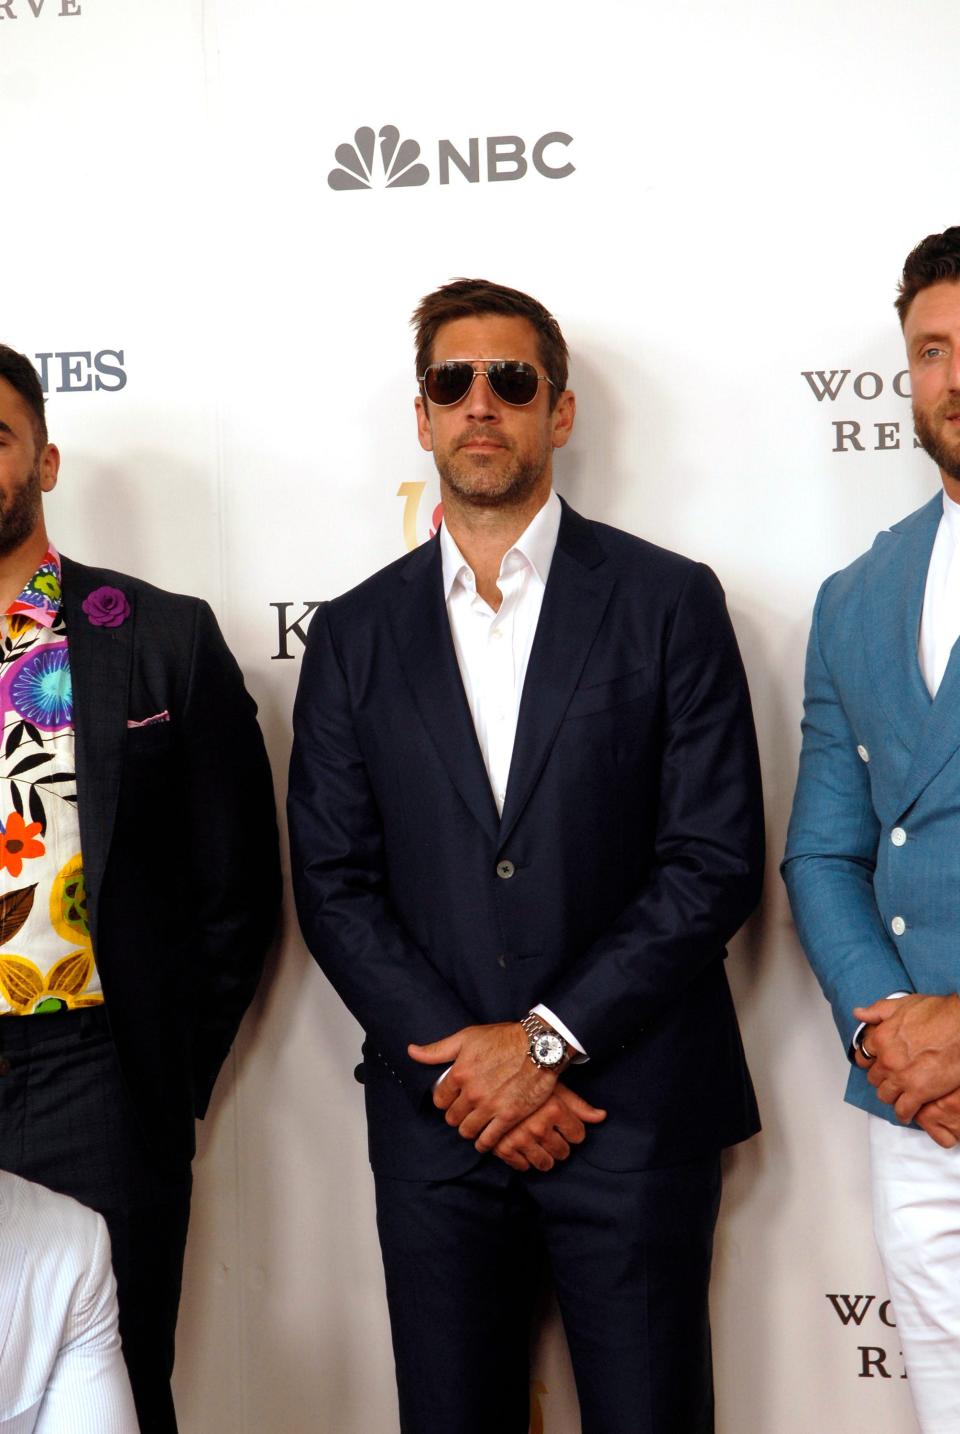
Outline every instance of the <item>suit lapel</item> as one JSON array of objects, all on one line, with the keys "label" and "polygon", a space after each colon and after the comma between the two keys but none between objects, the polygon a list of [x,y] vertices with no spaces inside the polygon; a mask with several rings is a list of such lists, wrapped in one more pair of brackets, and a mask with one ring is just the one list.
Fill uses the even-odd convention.
[{"label": "suit lapel", "polygon": [[93,624],[81,607],[85,598],[99,587],[114,585],[104,581],[109,575],[62,558],[63,594],[73,691],[78,808],[85,878],[95,923],[96,899],[103,876],[112,837],[124,751],[135,619],[135,599],[132,591],[124,590],[132,611],[120,626],[112,628]]},{"label": "suit lapel", "polygon": [[918,664],[918,639],[927,571],[942,507],[939,497],[882,536],[882,546],[867,570],[863,641],[876,700],[907,750],[916,754],[921,750],[933,706]]},{"label": "suit lapel", "polygon": [[[930,706],[916,745],[902,796],[901,809],[906,810],[952,757],[960,744],[960,640],[954,646],[935,698]],[[942,511],[939,496],[935,503],[937,512]]]},{"label": "suit lapel", "polygon": [[439,541],[435,538],[416,551],[404,568],[400,598],[391,615],[402,664],[420,715],[454,787],[492,842],[496,843],[499,819],[459,671],[443,595],[442,561]]},{"label": "suit lapel", "polygon": [[605,557],[587,522],[564,504],[558,540],[550,571],[524,685],[499,837],[501,845],[509,838],[538,781],[610,599],[614,579],[605,565]]}]

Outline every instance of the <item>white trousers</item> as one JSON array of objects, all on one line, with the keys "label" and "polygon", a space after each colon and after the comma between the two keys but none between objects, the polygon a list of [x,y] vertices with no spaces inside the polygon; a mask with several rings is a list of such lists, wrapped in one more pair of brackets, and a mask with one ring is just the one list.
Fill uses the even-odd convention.
[{"label": "white trousers", "polygon": [[960,1145],[948,1150],[939,1147],[924,1132],[869,1117],[874,1229],[894,1309],[911,1394],[922,1434],[957,1434],[960,1429]]}]

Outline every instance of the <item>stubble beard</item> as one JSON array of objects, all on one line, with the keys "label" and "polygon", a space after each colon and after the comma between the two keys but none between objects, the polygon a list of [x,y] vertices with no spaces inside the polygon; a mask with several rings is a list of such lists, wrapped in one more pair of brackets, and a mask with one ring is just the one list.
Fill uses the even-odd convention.
[{"label": "stubble beard", "polygon": [[935,426],[935,419],[944,417],[947,412],[960,412],[960,396],[956,396],[938,405],[933,418],[913,404],[913,419],[917,436],[923,448],[940,469],[955,481],[960,482],[960,442],[954,447],[949,447]]},{"label": "stubble beard", "polygon": [[39,456],[33,468],[21,486],[8,496],[0,495],[0,559],[9,556],[27,541],[34,532],[42,511],[42,496]]},{"label": "stubble beard", "polygon": [[540,484],[549,458],[549,448],[528,458],[512,452],[508,461],[504,463],[501,448],[488,453],[463,454],[459,450],[461,445],[451,451],[435,454],[436,466],[441,478],[450,491],[466,504],[477,507],[498,508],[521,507]]}]

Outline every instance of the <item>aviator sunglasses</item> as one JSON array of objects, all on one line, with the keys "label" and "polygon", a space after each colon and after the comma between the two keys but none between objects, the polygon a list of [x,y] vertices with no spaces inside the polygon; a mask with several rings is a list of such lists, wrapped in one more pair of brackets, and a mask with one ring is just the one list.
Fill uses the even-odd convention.
[{"label": "aviator sunglasses", "polygon": [[[497,398],[512,406],[526,406],[535,399],[541,379],[553,385],[547,375],[538,373],[534,366],[522,361],[500,360],[488,362],[479,360],[462,360],[431,364],[418,378],[428,399],[437,406],[450,406],[459,402],[468,394],[478,374],[484,374],[491,390]],[[473,364],[482,364],[478,369]]]}]

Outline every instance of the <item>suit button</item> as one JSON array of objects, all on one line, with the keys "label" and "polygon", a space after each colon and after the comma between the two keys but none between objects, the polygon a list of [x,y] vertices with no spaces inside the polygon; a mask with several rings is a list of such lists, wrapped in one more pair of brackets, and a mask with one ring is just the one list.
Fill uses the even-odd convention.
[{"label": "suit button", "polygon": [[4,1056],[0,1056],[0,1076],[5,1076],[10,1073],[11,1067],[11,1063],[8,1057]]},{"label": "suit button", "polygon": [[864,762],[869,762],[870,756],[868,749],[863,745],[861,744],[857,746],[857,753]]},{"label": "suit button", "polygon": [[891,928],[894,934],[901,937],[906,931],[906,922],[902,916],[897,915],[892,918],[891,923]]},{"label": "suit button", "polygon": [[901,847],[906,843],[907,835],[904,829],[900,827],[895,827],[891,832],[891,841],[894,846]]},{"label": "suit button", "polygon": [[505,970],[508,963],[508,957],[502,953],[497,956],[496,960],[499,967]]},{"label": "suit button", "polygon": [[514,875],[515,869],[514,864],[508,860],[503,860],[497,864],[496,873],[501,879],[510,879]]}]

